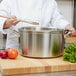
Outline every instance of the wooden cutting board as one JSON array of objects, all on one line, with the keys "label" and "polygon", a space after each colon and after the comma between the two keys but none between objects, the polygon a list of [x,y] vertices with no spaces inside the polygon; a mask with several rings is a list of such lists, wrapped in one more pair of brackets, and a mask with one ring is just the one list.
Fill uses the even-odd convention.
[{"label": "wooden cutting board", "polygon": [[76,43],[76,37],[69,37],[65,38],[65,44],[69,44]]},{"label": "wooden cutting board", "polygon": [[43,73],[46,72],[44,73],[49,72],[55,72],[68,71],[72,71],[76,70],[76,63],[72,63],[63,61],[63,58],[61,57],[49,59],[38,59],[28,58],[20,56],[18,56],[18,58],[14,60],[12,59],[13,60],[9,59],[0,59],[0,68],[1,72],[3,75],[7,75],[8,76],[8,75],[23,74],[39,73]]}]

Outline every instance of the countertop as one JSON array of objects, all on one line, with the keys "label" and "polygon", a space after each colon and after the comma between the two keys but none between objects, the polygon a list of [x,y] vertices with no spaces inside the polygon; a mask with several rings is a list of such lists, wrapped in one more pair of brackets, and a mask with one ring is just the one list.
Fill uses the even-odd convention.
[{"label": "countertop", "polygon": [[[19,75],[9,75],[12,76],[76,76],[76,71],[68,71],[66,72],[59,72],[49,73],[45,73],[35,74],[31,74]],[[0,76],[4,76],[1,74],[0,72]],[[6,75],[5,74],[5,76],[6,76]],[[8,75],[7,74],[7,76],[8,76]]]},{"label": "countertop", "polygon": [[[58,75],[59,76],[59,74],[65,74],[63,76],[66,74],[66,76],[67,76],[67,74],[67,72],[69,76],[70,74],[68,73],[74,74],[76,76],[76,74],[73,73],[76,73],[76,72],[73,71],[76,71],[76,63],[72,63],[68,62],[62,60],[62,57],[55,58],[49,59],[36,59],[30,58],[19,56],[18,57],[18,58],[14,60],[8,59],[0,59],[0,68],[2,76],[3,75],[5,75],[10,76],[8,75],[13,76],[11,75],[16,76],[18,76],[24,74],[23,76],[33,76],[31,75],[36,76],[34,75],[38,76],[36,75],[41,76],[47,76],[48,75],[49,76],[55,74],[57,75],[55,76],[57,76],[58,73]],[[64,73],[65,71],[66,73]]]}]

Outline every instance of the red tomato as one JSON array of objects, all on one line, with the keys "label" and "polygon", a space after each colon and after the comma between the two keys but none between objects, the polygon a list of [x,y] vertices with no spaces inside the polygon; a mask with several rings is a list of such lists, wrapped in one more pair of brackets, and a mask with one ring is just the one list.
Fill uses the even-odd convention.
[{"label": "red tomato", "polygon": [[76,37],[76,32],[75,32],[70,36],[72,37]]},{"label": "red tomato", "polygon": [[8,56],[8,52],[5,50],[1,50],[0,52],[0,56],[2,59],[6,59]]},{"label": "red tomato", "polygon": [[16,59],[18,55],[18,51],[17,50],[12,48],[9,48],[7,49],[8,53],[8,58],[12,59]]}]

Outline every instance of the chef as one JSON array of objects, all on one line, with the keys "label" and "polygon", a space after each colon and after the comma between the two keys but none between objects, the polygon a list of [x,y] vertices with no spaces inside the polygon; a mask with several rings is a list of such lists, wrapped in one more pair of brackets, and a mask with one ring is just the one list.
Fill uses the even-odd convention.
[{"label": "chef", "polygon": [[18,49],[19,47],[19,43],[18,39],[19,37],[13,30],[19,31],[18,30],[19,28],[23,27],[32,26],[36,26],[34,25],[22,22],[21,21],[21,20],[25,20],[30,21],[39,22],[39,25],[37,26],[42,27],[55,27],[61,29],[72,31],[74,31],[74,29],[64,18],[60,12],[58,8],[57,4],[55,0],[3,0],[0,4],[0,31],[5,34],[7,34],[6,47],[7,48],[13,48]]}]

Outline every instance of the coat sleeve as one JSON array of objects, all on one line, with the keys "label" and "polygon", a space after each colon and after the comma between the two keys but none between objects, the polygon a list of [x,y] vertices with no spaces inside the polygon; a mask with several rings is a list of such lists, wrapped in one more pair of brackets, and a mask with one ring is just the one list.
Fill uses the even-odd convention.
[{"label": "coat sleeve", "polygon": [[58,8],[56,1],[54,0],[53,11],[52,19],[51,24],[52,25],[55,27],[56,27],[60,29],[65,29],[66,25],[70,24],[69,23],[63,16]]},{"label": "coat sleeve", "polygon": [[[9,16],[10,14],[10,8],[8,0],[3,0],[0,4],[0,16]],[[7,29],[3,29],[4,21],[5,23],[6,18],[4,18],[0,17],[0,32],[1,32],[5,34],[7,33]]]}]

